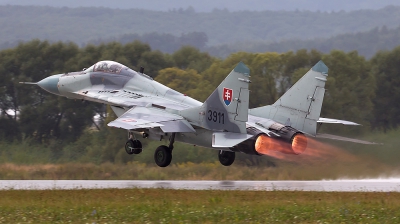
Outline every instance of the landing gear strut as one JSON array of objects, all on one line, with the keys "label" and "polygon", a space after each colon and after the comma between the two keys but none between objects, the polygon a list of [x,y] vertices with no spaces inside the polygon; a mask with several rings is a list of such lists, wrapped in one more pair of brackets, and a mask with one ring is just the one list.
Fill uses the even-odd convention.
[{"label": "landing gear strut", "polygon": [[235,157],[235,152],[226,151],[220,150],[218,156],[220,163],[225,166],[229,166],[234,163]]},{"label": "landing gear strut", "polygon": [[142,151],[142,145],[140,141],[136,139],[132,139],[133,137],[133,136],[130,132],[129,134],[129,138],[125,145],[125,149],[127,153],[131,155],[132,154],[140,154]]},{"label": "landing gear strut", "polygon": [[164,145],[159,146],[155,151],[154,158],[156,164],[161,167],[166,167],[171,163],[172,159],[172,154],[173,146],[175,138],[175,133],[172,133],[170,140],[170,142],[169,147],[168,147]]}]

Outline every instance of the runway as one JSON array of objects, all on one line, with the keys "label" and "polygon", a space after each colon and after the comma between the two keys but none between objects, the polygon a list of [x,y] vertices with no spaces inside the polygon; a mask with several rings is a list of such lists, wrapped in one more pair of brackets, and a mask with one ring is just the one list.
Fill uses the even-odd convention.
[{"label": "runway", "polygon": [[161,181],[113,180],[0,180],[0,190],[59,190],[82,189],[99,189],[116,188],[120,189],[139,188],[161,188],[170,189],[193,190],[235,190],[258,191],[308,191],[331,192],[400,192],[400,179],[366,179],[362,180],[336,180],[314,181],[167,181],[159,180]]}]

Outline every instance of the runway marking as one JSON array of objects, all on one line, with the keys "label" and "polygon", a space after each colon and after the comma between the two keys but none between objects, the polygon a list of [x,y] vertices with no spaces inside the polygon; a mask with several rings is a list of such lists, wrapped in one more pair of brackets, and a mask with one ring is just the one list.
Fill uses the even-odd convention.
[{"label": "runway marking", "polygon": [[123,180],[0,180],[0,190],[56,190],[79,189],[99,189],[116,188],[120,189],[139,188],[156,188],[175,189],[198,190],[235,190],[258,191],[308,191],[331,192],[400,192],[400,179],[371,179],[367,180],[335,180],[313,181],[168,181],[161,180],[157,181]]}]

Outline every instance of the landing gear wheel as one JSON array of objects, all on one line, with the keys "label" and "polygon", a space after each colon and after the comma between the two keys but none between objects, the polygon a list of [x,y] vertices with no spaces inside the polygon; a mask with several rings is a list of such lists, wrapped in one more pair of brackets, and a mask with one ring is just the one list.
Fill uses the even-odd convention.
[{"label": "landing gear wheel", "polygon": [[160,167],[166,167],[170,164],[172,159],[172,155],[171,151],[167,146],[163,145],[161,145],[155,150],[154,159],[156,164]]},{"label": "landing gear wheel", "polygon": [[125,147],[125,149],[127,153],[131,155],[132,154],[140,154],[142,151],[142,145],[140,141],[135,139],[135,140],[130,139],[126,142]]},{"label": "landing gear wheel", "polygon": [[225,151],[223,151],[221,150],[218,155],[219,160],[222,165],[226,166],[230,166],[235,160],[235,152]]}]

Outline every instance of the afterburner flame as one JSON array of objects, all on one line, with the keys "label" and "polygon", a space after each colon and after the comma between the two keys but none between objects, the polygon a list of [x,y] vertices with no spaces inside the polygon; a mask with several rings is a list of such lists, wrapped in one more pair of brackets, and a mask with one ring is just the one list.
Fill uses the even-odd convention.
[{"label": "afterburner flame", "polygon": [[260,154],[269,155],[274,154],[277,152],[288,154],[293,154],[293,152],[289,143],[269,137],[266,135],[259,135],[256,140],[255,145],[255,150]]},{"label": "afterburner flame", "polygon": [[271,138],[268,137],[264,135],[261,135],[257,137],[255,144],[255,149],[258,153],[263,154],[267,154],[267,153],[271,147]]},{"label": "afterburner flame", "polygon": [[293,139],[292,144],[292,149],[295,154],[303,154],[307,147],[307,137],[303,134],[296,134]]},{"label": "afterburner flame", "polygon": [[295,162],[302,162],[309,163],[313,161],[324,161],[334,159],[340,161],[356,161],[355,156],[338,148],[333,146],[316,140],[312,138],[308,138],[302,134],[296,134],[293,139],[292,144],[285,142],[280,139],[268,137],[267,135],[259,135],[256,140],[254,147],[259,154],[268,156],[276,158],[280,160],[290,161]]},{"label": "afterburner flame", "polygon": [[[348,153],[337,147],[330,145],[326,143],[320,142],[312,138],[308,138],[305,136],[300,134],[295,136],[293,140],[292,145],[281,140],[269,137],[265,135],[261,135],[256,139],[255,146],[255,150],[260,154],[276,158],[280,160],[295,162],[304,162],[308,163],[314,161],[326,161],[330,160],[349,161],[356,161],[355,156]],[[301,153],[300,155],[295,155],[294,152]]]}]

